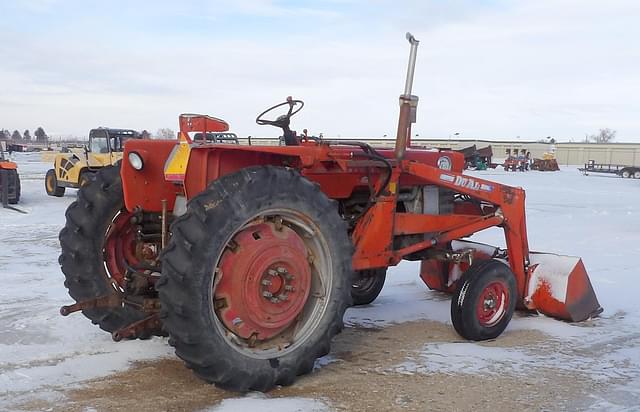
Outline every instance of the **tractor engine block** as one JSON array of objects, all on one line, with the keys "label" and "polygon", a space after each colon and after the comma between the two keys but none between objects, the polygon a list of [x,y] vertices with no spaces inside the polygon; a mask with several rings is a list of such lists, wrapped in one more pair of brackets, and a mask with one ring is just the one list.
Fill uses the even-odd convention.
[{"label": "tractor engine block", "polygon": [[[417,186],[408,191],[401,191],[398,197],[398,203],[397,210],[400,212],[437,215],[444,215],[453,213],[454,207],[454,192],[434,185],[426,185],[422,186]],[[395,236],[394,241],[394,249],[400,249],[433,237],[434,233],[427,233],[423,234],[419,234]],[[409,254],[406,258],[408,260],[421,260],[426,258],[426,251]]]}]

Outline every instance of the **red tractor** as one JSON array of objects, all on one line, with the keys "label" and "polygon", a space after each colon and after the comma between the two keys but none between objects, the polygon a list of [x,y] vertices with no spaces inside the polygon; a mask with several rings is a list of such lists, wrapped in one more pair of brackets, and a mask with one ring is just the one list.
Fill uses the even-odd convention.
[{"label": "red tractor", "polygon": [[10,207],[9,204],[16,204],[19,202],[21,193],[21,185],[16,163],[11,161],[7,158],[5,158],[6,142],[0,142],[0,203],[5,207]]},{"label": "red tractor", "polygon": [[[524,190],[462,175],[464,160],[461,153],[411,148],[410,137],[418,100],[411,92],[418,41],[408,34],[411,50],[404,93],[400,97],[400,113],[395,150],[376,149],[361,141],[300,137],[290,129],[290,119],[303,108],[303,101],[290,99],[259,114],[257,124],[281,127],[286,146],[231,145],[192,140],[192,135],[225,132],[230,128],[225,121],[204,115],[181,115],[179,140],[128,140],[121,165],[100,170],[94,181],[80,189],[77,201],[68,208],[66,226],[60,233],[62,270],[66,277],[65,285],[77,303],[61,308],[63,316],[79,310],[117,340],[167,334],[179,357],[202,378],[228,390],[268,390],[276,385],[289,385],[300,375],[310,372],[316,359],[329,353],[331,340],[343,327],[343,314],[350,305],[371,303],[381,290],[388,269],[404,259],[422,261],[420,276],[430,288],[453,293],[451,312],[454,329],[467,340],[495,339],[507,326],[516,308],[539,312],[565,320],[583,321],[601,310],[580,258],[530,252],[527,241]],[[494,225],[505,230],[506,249],[459,240]],[[285,110],[281,116],[266,118],[276,110]]]}]

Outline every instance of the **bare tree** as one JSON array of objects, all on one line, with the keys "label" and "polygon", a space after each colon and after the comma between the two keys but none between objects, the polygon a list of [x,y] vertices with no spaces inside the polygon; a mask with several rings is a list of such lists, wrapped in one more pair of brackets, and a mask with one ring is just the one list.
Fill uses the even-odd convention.
[{"label": "bare tree", "polygon": [[602,143],[611,143],[615,139],[617,131],[607,128],[603,128],[605,129],[600,129],[598,133],[591,135],[587,135],[585,139],[586,142],[591,142],[599,144]]},{"label": "bare tree", "polygon": [[158,129],[155,136],[158,138],[163,139],[174,139],[176,138],[176,134],[172,129],[168,128],[162,128]]},{"label": "bare tree", "polygon": [[31,141],[31,136],[29,131],[28,129],[24,131],[23,138],[26,141]]},{"label": "bare tree", "polygon": [[16,141],[21,140],[22,140],[22,136],[18,130],[14,130],[12,134],[11,139]]},{"label": "bare tree", "polygon": [[0,129],[0,140],[7,140],[11,137],[11,133],[8,130],[4,129]]}]

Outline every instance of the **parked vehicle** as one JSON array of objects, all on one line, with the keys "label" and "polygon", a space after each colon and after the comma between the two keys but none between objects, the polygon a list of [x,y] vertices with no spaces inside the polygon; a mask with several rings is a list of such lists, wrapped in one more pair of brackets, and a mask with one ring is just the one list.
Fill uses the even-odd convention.
[{"label": "parked vehicle", "polygon": [[10,204],[16,204],[19,202],[21,194],[21,184],[17,164],[7,158],[5,154],[6,150],[6,142],[0,142],[0,200],[3,205]]},{"label": "parked vehicle", "polygon": [[60,153],[55,157],[53,169],[48,170],[45,177],[45,188],[48,195],[59,197],[63,196],[66,188],[78,188],[89,182],[97,171],[106,166],[110,166],[121,160],[125,140],[131,139],[140,139],[141,135],[136,130],[104,128],[103,127],[90,130],[89,141],[82,154],[74,152]]},{"label": "parked vehicle", "polygon": [[589,160],[584,166],[583,168],[579,168],[578,170],[583,172],[586,176],[589,173],[598,173],[615,174],[621,177],[626,178],[633,178],[640,179],[640,167],[616,164],[612,164],[596,163],[595,160]]},{"label": "parked vehicle", "polygon": [[[240,391],[263,390],[293,383],[298,376],[311,372],[316,359],[329,353],[332,338],[343,329],[343,313],[350,305],[371,303],[381,290],[388,268],[404,260],[421,261],[420,276],[430,288],[452,293],[451,316],[453,327],[465,339],[478,341],[497,338],[507,326],[516,307],[570,321],[582,321],[602,311],[580,258],[530,251],[527,238],[524,189],[463,175],[464,158],[461,153],[409,147],[411,125],[415,120],[418,98],[411,93],[418,41],[408,33],[411,49],[404,93],[400,97],[400,113],[394,150],[374,148],[365,142],[350,140],[313,140],[290,129],[291,120],[305,105],[292,97],[261,112],[255,123],[281,128],[286,146],[194,144],[189,134],[229,131],[228,123],[208,115],[180,115],[180,140],[128,140],[120,167],[104,167],[89,184],[80,189],[81,197],[66,210],[67,223],[60,235],[62,269],[70,294],[77,302],[60,310],[65,315],[78,310],[118,340],[166,333],[178,356],[200,377],[224,388]],[[505,233],[506,249],[461,240],[490,227],[500,227]]]}]

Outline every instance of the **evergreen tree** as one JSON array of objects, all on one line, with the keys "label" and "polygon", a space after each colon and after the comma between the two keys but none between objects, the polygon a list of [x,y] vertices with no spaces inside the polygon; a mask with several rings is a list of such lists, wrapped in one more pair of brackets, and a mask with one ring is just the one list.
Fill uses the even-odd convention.
[{"label": "evergreen tree", "polygon": [[48,138],[43,128],[42,127],[38,127],[34,133],[38,142],[47,142]]}]

